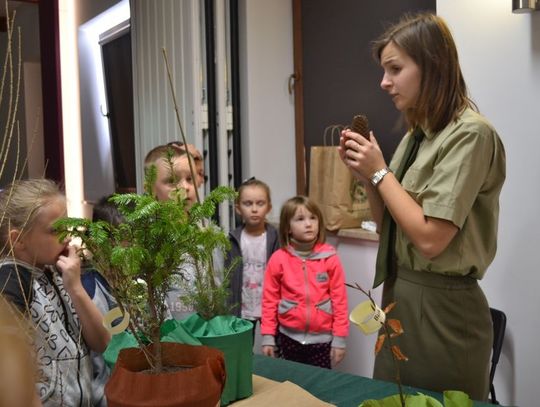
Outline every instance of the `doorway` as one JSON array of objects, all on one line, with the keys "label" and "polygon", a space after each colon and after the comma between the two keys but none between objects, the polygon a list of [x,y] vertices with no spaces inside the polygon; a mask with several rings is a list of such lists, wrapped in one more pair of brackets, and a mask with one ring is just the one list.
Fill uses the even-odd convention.
[{"label": "doorway", "polygon": [[115,188],[116,193],[136,192],[135,144],[134,137],[133,89],[131,41],[131,34],[129,22],[125,22],[100,36],[100,42],[102,55],[104,78],[108,110],[106,114],[109,124]]}]

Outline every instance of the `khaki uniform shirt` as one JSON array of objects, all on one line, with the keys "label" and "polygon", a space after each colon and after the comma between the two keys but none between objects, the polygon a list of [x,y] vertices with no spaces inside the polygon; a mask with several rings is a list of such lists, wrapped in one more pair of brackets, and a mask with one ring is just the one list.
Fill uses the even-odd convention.
[{"label": "khaki uniform shirt", "polygon": [[[496,253],[499,206],[499,196],[505,177],[505,154],[503,145],[496,131],[482,116],[470,109],[466,109],[460,117],[438,133],[425,132],[426,136],[421,145],[415,161],[404,175],[401,185],[422,207],[425,216],[448,220],[458,227],[459,231],[444,251],[434,259],[429,260],[421,255],[398,225],[396,231],[396,252],[398,266],[413,270],[420,270],[452,275],[466,275],[481,279]],[[403,158],[410,134],[408,132],[400,143],[390,163],[390,167],[394,172]]]}]

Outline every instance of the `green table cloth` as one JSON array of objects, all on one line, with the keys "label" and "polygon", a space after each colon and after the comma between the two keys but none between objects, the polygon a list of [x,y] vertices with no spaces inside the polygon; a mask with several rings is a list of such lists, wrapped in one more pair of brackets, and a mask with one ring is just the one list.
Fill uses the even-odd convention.
[{"label": "green table cloth", "polygon": [[[340,407],[357,407],[362,401],[370,399],[379,399],[399,393],[396,383],[387,382],[321,368],[280,359],[275,359],[260,355],[253,355],[253,373],[275,381],[282,382],[287,380],[296,384],[308,391],[316,397],[322,400]],[[404,386],[404,392],[411,394],[422,393],[433,397],[443,404],[443,395],[440,393]],[[492,407],[492,404],[474,401],[473,407]]]}]

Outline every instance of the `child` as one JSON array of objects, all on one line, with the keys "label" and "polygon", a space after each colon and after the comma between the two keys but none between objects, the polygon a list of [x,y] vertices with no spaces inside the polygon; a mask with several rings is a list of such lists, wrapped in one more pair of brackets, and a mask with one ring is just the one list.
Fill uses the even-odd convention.
[{"label": "child", "polygon": [[[108,283],[100,273],[92,267],[83,270],[81,277],[83,286],[100,311],[104,315],[112,309],[116,307],[116,302],[110,292],[110,288]],[[94,206],[92,220],[93,222],[102,221],[108,222],[112,225],[117,226],[123,222],[123,217],[114,203],[109,202],[110,196],[105,196],[98,201]]]},{"label": "child", "polygon": [[348,334],[348,318],[347,297],[344,282],[344,273],[338,255],[333,247],[325,243],[324,223],[321,212],[314,202],[303,196],[297,196],[288,200],[281,209],[279,234],[282,248],[272,255],[266,271],[263,289],[262,319],[261,332],[263,336],[262,353],[268,356],[275,357],[274,348],[277,342],[283,358],[326,368],[337,365],[345,356],[345,339]]},{"label": "child", "polygon": [[[153,164],[156,168],[157,172],[156,182],[153,188],[157,200],[167,200],[171,198],[171,193],[175,191],[177,187],[185,190],[186,200],[186,211],[197,201],[196,188],[201,180],[198,178],[194,181],[190,171],[188,152],[178,146],[170,144],[156,147],[149,152],[145,159],[145,170],[148,170]],[[172,318],[179,320],[192,315],[195,311],[193,307],[181,301],[181,297],[185,295],[187,291],[194,288],[194,282],[196,271],[192,262],[186,259],[186,261],[179,269],[179,273],[178,280],[169,291],[166,301]],[[167,158],[168,154],[172,155],[171,160],[173,165],[172,169]]]},{"label": "child", "polygon": [[[170,194],[178,187],[184,189],[186,196],[186,209],[188,209],[196,202],[197,198],[195,188],[199,186],[202,180],[198,178],[194,180],[191,174],[188,153],[183,149],[175,145],[162,145],[154,148],[146,155],[145,162],[145,171],[149,169],[153,164],[156,167],[157,175],[154,187],[154,194],[158,200],[166,200],[170,199]],[[173,169],[167,159],[168,153],[172,154],[172,163]]]},{"label": "child", "polygon": [[1,249],[0,282],[4,296],[28,316],[35,326],[34,344],[38,358],[39,374],[37,390],[44,406],[68,406],[91,405],[91,390],[92,368],[88,347],[100,353],[104,351],[111,337],[102,324],[102,316],[82,286],[80,274],[80,261],[75,247],[69,246],[67,241],[59,241],[52,227],[55,221],[66,215],[66,201],[54,182],[42,179],[16,181],[0,193],[0,245]]},{"label": "child", "polygon": [[[116,307],[116,302],[110,291],[109,284],[105,279],[97,270],[92,267],[83,267],[81,277],[82,285],[102,315],[106,315],[108,312]],[[100,353],[92,351],[91,356],[93,368],[92,395],[93,407],[106,407],[107,404],[104,393],[104,387],[110,375],[110,370],[105,363],[103,357]],[[112,196],[105,196],[99,200],[93,208],[93,212],[92,221],[104,221],[116,226],[123,222],[124,220],[116,205],[108,200]]]},{"label": "child", "polygon": [[235,205],[236,213],[241,216],[243,224],[229,233],[229,239],[231,243],[231,249],[227,255],[225,262],[226,268],[237,258],[241,259],[231,272],[230,288],[231,290],[230,303],[233,307],[234,314],[254,322],[260,321],[261,313],[262,288],[267,261],[270,257],[279,247],[278,234],[276,228],[266,222],[266,216],[272,209],[270,190],[267,184],[253,177],[240,185]]},{"label": "child", "polygon": [[192,157],[194,161],[195,167],[195,171],[197,175],[196,183],[199,188],[204,182],[204,164],[203,157],[199,150],[192,144],[185,144],[179,141],[168,142],[167,146],[174,146],[189,153]]}]

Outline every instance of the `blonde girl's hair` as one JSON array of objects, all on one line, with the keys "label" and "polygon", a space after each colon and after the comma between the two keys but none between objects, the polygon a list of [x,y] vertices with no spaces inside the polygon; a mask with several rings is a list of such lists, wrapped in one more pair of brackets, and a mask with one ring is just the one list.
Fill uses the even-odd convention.
[{"label": "blonde girl's hair", "polygon": [[17,309],[6,299],[0,294],[0,407],[9,406],[30,406],[35,396],[34,387],[38,377],[35,353],[31,345],[32,329],[29,323]]},{"label": "blonde girl's hair", "polygon": [[47,179],[30,179],[15,181],[0,192],[0,257],[8,256],[11,250],[11,245],[9,241],[9,234],[10,230],[17,229],[21,231],[26,231],[31,230],[42,208],[48,205],[52,200],[59,199],[65,200],[64,196],[55,182]]},{"label": "blonde girl's hair", "polygon": [[410,127],[423,126],[434,133],[441,130],[454,120],[468,107],[477,110],[476,106],[469,96],[466,84],[460,68],[457,49],[449,28],[442,18],[431,13],[405,14],[399,22],[387,29],[373,44],[373,57],[380,63],[382,51],[389,43],[393,43],[405,52],[419,66],[421,73],[421,81],[419,98],[415,107],[405,112],[405,117]]},{"label": "blonde girl's hair", "polygon": [[253,177],[242,182],[237,191],[238,193],[234,203],[239,204],[243,190],[248,187],[258,187],[262,188],[265,192],[267,196],[267,200],[269,205],[271,205],[271,194],[269,186],[264,182]]},{"label": "blonde girl's hair", "polygon": [[289,245],[290,241],[290,222],[299,207],[303,206],[304,207],[318,218],[319,226],[317,243],[324,243],[326,238],[325,233],[325,222],[321,211],[316,203],[305,196],[296,196],[291,198],[284,203],[281,210],[280,217],[279,233],[280,243],[282,247]]}]

